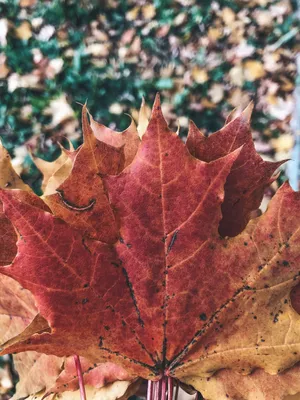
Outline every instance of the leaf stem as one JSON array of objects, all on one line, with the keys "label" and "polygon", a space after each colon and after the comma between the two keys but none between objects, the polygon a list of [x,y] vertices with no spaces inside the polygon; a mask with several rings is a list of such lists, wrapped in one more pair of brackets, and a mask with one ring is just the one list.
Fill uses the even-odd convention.
[{"label": "leaf stem", "polygon": [[168,378],[168,395],[167,400],[173,400],[173,387],[174,381],[173,383],[173,378],[169,377]]},{"label": "leaf stem", "polygon": [[86,400],[85,386],[84,385],[83,376],[81,366],[80,359],[78,355],[74,355],[74,360],[76,368],[79,384],[80,394],[81,400]]},{"label": "leaf stem", "polygon": [[158,397],[158,392],[157,394],[158,388],[158,382],[154,382],[153,385],[153,392],[154,390],[153,398],[150,400],[159,400]]},{"label": "leaf stem", "polygon": [[161,378],[160,380],[156,382],[155,400],[162,400],[160,399],[161,385]]},{"label": "leaf stem", "polygon": [[153,389],[154,383],[153,381],[149,380],[148,379],[147,395],[147,400],[152,400]]},{"label": "leaf stem", "polygon": [[176,394],[178,397],[178,382],[171,377],[164,376],[158,381],[154,381],[148,380],[147,395],[147,400],[173,400],[173,390],[174,384],[176,381],[177,394]]},{"label": "leaf stem", "polygon": [[161,400],[166,400],[166,389],[167,389],[166,385],[167,381],[166,383],[166,378],[164,375],[161,380]]}]

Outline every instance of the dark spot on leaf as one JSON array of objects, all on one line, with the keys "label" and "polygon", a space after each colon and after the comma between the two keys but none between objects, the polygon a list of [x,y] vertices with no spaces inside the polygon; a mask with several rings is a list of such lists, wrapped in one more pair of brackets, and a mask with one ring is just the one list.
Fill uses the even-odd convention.
[{"label": "dark spot on leaf", "polygon": [[174,245],[177,238],[177,237],[179,230],[175,230],[175,231],[172,237],[169,245],[167,251],[167,255],[169,254],[171,250]]},{"label": "dark spot on leaf", "polygon": [[282,263],[283,266],[289,266],[289,262],[287,260],[283,260]]},{"label": "dark spot on leaf", "polygon": [[277,313],[276,313],[273,319],[273,323],[277,323],[278,321],[279,314]]},{"label": "dark spot on leaf", "polygon": [[119,239],[119,240],[121,244],[124,244],[129,250],[132,246],[132,245],[128,243],[127,244],[121,236]]}]

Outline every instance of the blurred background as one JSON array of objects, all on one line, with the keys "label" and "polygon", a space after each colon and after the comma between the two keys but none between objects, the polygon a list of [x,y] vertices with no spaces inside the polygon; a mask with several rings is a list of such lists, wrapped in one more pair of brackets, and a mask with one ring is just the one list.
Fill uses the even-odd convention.
[{"label": "blurred background", "polygon": [[118,1],[68,0],[41,1],[33,0],[0,0],[0,135],[5,146],[13,155],[15,168],[38,190],[41,177],[33,167],[26,147],[30,146],[41,158],[52,159],[60,153],[56,143],[66,136],[76,143],[81,141],[80,118],[81,104],[87,100],[89,109],[96,119],[116,130],[125,129],[129,124],[128,112],[136,118],[143,95],[150,106],[157,91],[162,93],[164,113],[174,130],[179,122],[182,135],[186,135],[189,117],[206,132],[212,132],[220,128],[229,112],[236,107],[245,107],[251,99],[256,103],[252,121],[253,135],[259,152],[270,158],[283,159],[293,146],[290,120],[295,107],[294,92],[297,74],[296,55],[299,44],[299,19],[296,0],[218,0],[157,0],[150,2],[139,0]]},{"label": "blurred background", "polygon": [[[82,103],[86,102],[95,119],[116,130],[124,130],[130,122],[127,112],[136,119],[143,95],[150,107],[157,91],[161,92],[165,116],[173,130],[180,124],[180,134],[185,137],[190,118],[205,132],[210,133],[221,128],[229,112],[236,107],[243,108],[253,99],[255,106],[252,121],[253,135],[257,150],[265,159],[274,160],[292,158],[281,177],[288,176],[296,189],[299,180],[300,80],[297,65],[300,72],[299,47],[299,0],[209,0],[155,0],[151,2],[140,0],[93,0],[46,1],[28,0],[0,0],[0,137],[13,158],[13,166],[39,194],[41,178],[28,153],[28,147],[38,156],[48,160],[56,158],[60,151],[57,143],[69,138],[75,146],[81,143],[80,115]],[[0,391],[3,399],[9,398],[13,385],[10,363],[2,359],[3,368],[0,372]]]}]

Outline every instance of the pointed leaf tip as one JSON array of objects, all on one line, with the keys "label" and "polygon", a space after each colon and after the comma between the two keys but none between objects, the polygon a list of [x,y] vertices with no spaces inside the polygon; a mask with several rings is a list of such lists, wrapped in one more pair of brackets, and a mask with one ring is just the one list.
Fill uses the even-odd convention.
[{"label": "pointed leaf tip", "polygon": [[142,138],[142,137],[146,131],[149,123],[148,112],[144,97],[142,97],[142,102],[140,108],[138,117],[138,121],[137,130],[140,138]]},{"label": "pointed leaf tip", "polygon": [[152,109],[151,117],[150,120],[155,116],[159,116],[163,117],[163,116],[161,108],[161,104],[160,95],[158,92],[155,97]]},{"label": "pointed leaf tip", "polygon": [[204,133],[199,129],[193,120],[189,120],[189,124],[188,137],[191,136],[196,135],[196,136],[198,135],[202,137],[205,137]]},{"label": "pointed leaf tip", "polygon": [[137,129],[136,124],[132,115],[128,113],[124,113],[124,115],[128,116],[130,119],[130,123],[128,127],[129,128],[124,129],[126,130],[122,132],[124,132],[130,129]]},{"label": "pointed leaf tip", "polygon": [[177,128],[176,133],[179,137],[180,135],[180,121],[181,120],[177,119]]},{"label": "pointed leaf tip", "polygon": [[82,108],[82,126],[83,136],[84,140],[85,140],[90,137],[93,136],[93,132],[89,122],[87,114],[89,113],[89,112],[85,103]]},{"label": "pointed leaf tip", "polygon": [[295,191],[290,184],[289,180],[286,180],[280,187],[277,192],[277,193],[281,192],[289,194],[287,193],[296,193],[294,194],[298,193],[300,196],[300,192],[299,191]]},{"label": "pointed leaf tip", "polygon": [[241,116],[243,116],[244,117],[246,121],[250,123],[252,114],[253,112],[254,107],[254,103],[255,102],[251,101],[246,108],[242,111]]},{"label": "pointed leaf tip", "polygon": [[225,121],[224,127],[223,128],[227,125],[231,123],[235,120],[239,119],[243,119],[248,123],[250,123],[252,114],[254,107],[254,103],[252,100],[246,107],[245,109],[241,111],[242,110],[238,107],[234,108],[228,115]]},{"label": "pointed leaf tip", "polygon": [[160,93],[157,93],[155,97],[155,99],[153,105],[153,109],[156,109],[157,107],[161,107],[161,104]]},{"label": "pointed leaf tip", "polygon": [[205,136],[198,128],[194,122],[195,121],[189,120],[189,126],[187,138],[186,142],[186,146],[189,150],[190,154],[197,158],[198,145],[198,141],[200,141],[205,140]]},{"label": "pointed leaf tip", "polygon": [[225,121],[225,125],[229,124],[234,118],[235,115],[237,111],[237,110],[236,106],[228,115]]},{"label": "pointed leaf tip", "polygon": [[168,129],[168,124],[164,117],[162,110],[161,104],[160,95],[161,94],[157,93],[153,104],[151,115],[148,128],[153,120],[157,119],[163,128]]}]

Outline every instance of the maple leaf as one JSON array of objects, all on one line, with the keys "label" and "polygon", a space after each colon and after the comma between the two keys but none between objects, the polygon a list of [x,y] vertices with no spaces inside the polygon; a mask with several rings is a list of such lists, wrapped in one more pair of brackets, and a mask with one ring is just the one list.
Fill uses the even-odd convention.
[{"label": "maple leaf", "polygon": [[206,162],[210,162],[224,156],[243,145],[242,150],[234,164],[227,178],[225,186],[225,197],[222,206],[222,219],[220,223],[219,231],[222,236],[235,236],[243,231],[250,219],[251,212],[259,208],[266,187],[270,185],[277,177],[272,175],[284,161],[280,162],[273,162],[265,161],[256,153],[251,134],[250,124],[249,123],[253,107],[252,103],[235,119],[231,114],[228,118],[225,125],[222,129],[206,137],[191,121],[186,144],[189,150],[195,157]]},{"label": "maple leaf", "polygon": [[69,141],[70,150],[66,150],[61,146],[62,151],[59,157],[54,161],[50,162],[42,159],[35,156],[30,152],[31,157],[34,163],[43,175],[43,179],[41,188],[44,193],[47,189],[49,181],[54,174],[71,158],[72,158],[72,154],[76,153],[73,146],[71,142]]},{"label": "maple leaf", "polygon": [[72,169],[74,160],[80,148],[75,150],[71,142],[69,140],[69,145],[70,149],[64,148],[60,143],[61,152],[60,156],[55,160],[51,162],[44,160],[34,156],[30,153],[33,161],[42,174],[43,175],[43,179],[41,187],[44,196],[49,195],[56,193],[56,189],[66,180],[70,173]]},{"label": "maple leaf", "polygon": [[37,312],[34,303],[33,297],[29,291],[22,288],[18,282],[4,275],[0,275],[0,286],[1,290],[0,309],[0,316],[1,320],[0,331],[0,337],[2,342],[7,341],[17,334],[22,332],[27,325],[32,321]]},{"label": "maple leaf", "polygon": [[[67,174],[63,176],[63,183],[57,188],[55,193],[44,196],[44,200],[56,216],[60,217],[74,227],[83,231],[90,237],[107,242],[114,242],[117,236],[117,229],[114,215],[107,198],[101,175],[108,174],[115,174],[122,170],[125,162],[124,151],[123,147],[116,148],[97,139],[93,133],[88,121],[86,108],[84,105],[82,117],[84,142],[78,151],[73,162],[73,167],[70,175],[64,180]],[[80,186],[80,190],[76,190]]]},{"label": "maple leaf", "polygon": [[[53,203],[44,197],[53,214],[23,200],[21,190],[1,191],[4,211],[19,233],[17,256],[9,266],[1,267],[1,272],[17,280],[33,294],[40,313],[49,326],[39,333],[40,327],[35,320],[20,336],[2,346],[2,353],[15,351],[34,350],[59,356],[78,354],[93,362],[113,362],[123,367],[130,375],[156,380],[166,374],[188,383],[192,378],[195,389],[203,390],[202,379],[225,367],[246,374],[259,367],[270,374],[275,374],[300,362],[300,345],[297,340],[300,328],[300,317],[291,304],[290,292],[299,283],[299,248],[300,194],[292,191],[288,184],[283,185],[272,200],[266,213],[250,222],[241,234],[233,238],[221,237],[218,232],[220,220],[225,216],[221,209],[229,178],[237,172],[236,163],[242,160],[253,166],[253,160],[245,160],[244,148],[251,149],[248,137],[240,139],[244,147],[216,155],[208,162],[196,159],[176,134],[168,129],[157,97],[151,118],[133,161],[124,169],[124,150],[96,140],[83,109],[84,143],[74,160],[71,173],[59,188]],[[269,182],[275,166],[271,169],[258,186],[259,192]],[[232,130],[236,119],[225,125]],[[240,186],[229,185],[229,190],[239,190]],[[235,135],[243,136],[240,130]]]},{"label": "maple leaf", "polygon": [[146,131],[149,123],[149,118],[148,118],[150,114],[144,98],[142,98],[142,101],[138,116],[138,123],[137,128],[140,138],[142,138],[142,137]]},{"label": "maple leaf", "polygon": [[110,145],[114,147],[120,148],[124,146],[124,157],[125,159],[123,168],[124,168],[131,163],[135,156],[140,143],[140,141],[135,123],[134,124],[133,118],[129,127],[124,131],[120,133],[112,130],[103,125],[96,122],[89,113],[90,119],[90,125],[94,134],[97,139]]},{"label": "maple leaf", "polygon": [[[131,381],[134,377],[130,376],[122,367],[112,363],[94,364],[83,358],[81,358],[81,362],[84,384],[99,388],[106,386],[106,385],[115,381]],[[57,378],[54,386],[50,387],[47,391],[49,393],[58,393],[66,391],[78,390],[78,379],[76,369],[73,358],[69,357],[65,361],[63,370]]]},{"label": "maple leaf", "polygon": [[[47,394],[78,390],[78,379],[73,357],[64,359],[35,352],[30,351],[17,354],[13,356],[15,369],[17,370],[19,377],[19,381],[16,387],[16,392],[12,399],[19,399],[38,392],[45,389]],[[22,331],[34,318],[38,312],[35,306],[33,297],[29,291],[24,289],[15,281],[7,276],[1,275],[0,280],[1,301],[0,302],[0,337],[2,342],[11,338]],[[98,364],[91,364],[88,360],[82,359],[81,362],[85,384],[98,388],[102,388],[115,380],[132,382],[132,377],[130,377],[122,367],[110,363]]]},{"label": "maple leaf", "polygon": [[16,392],[12,399],[13,400],[17,400],[21,398],[27,398],[29,395],[37,393],[45,388],[54,385],[62,368],[63,358],[60,358],[31,351],[15,354],[13,358],[14,362],[14,366],[19,376],[19,381],[16,386]]},{"label": "maple leaf", "polygon": [[186,382],[193,386],[195,384],[194,380],[197,380],[198,389],[201,385],[201,392],[204,398],[209,400],[214,399],[222,400],[235,399],[241,400],[256,399],[272,400],[282,398],[287,399],[286,395],[299,393],[300,389],[299,375],[300,371],[300,365],[296,364],[293,368],[287,370],[277,375],[271,375],[267,374],[261,369],[257,369],[251,374],[244,376],[226,369],[220,371],[210,378],[189,378]]},{"label": "maple leaf", "polygon": [[[58,393],[71,390],[75,392],[78,388],[78,376],[74,377],[75,366],[73,356],[65,359],[33,352],[22,352],[13,356],[14,360],[14,365],[19,375],[19,379],[13,399],[19,399],[38,392],[44,389],[49,393]],[[37,316],[38,311],[34,303],[34,299],[31,293],[20,286],[18,282],[4,275],[0,275],[0,290],[1,294],[0,305],[0,342],[7,341],[23,331]],[[96,388],[102,388],[108,384],[117,380],[124,380],[132,379],[122,368],[111,363],[97,364],[93,364],[82,358],[81,363],[83,371],[83,378],[85,383]],[[19,187],[24,188],[26,192],[31,190],[24,184],[14,170],[11,164],[9,155],[1,145],[0,162],[2,166],[1,185],[5,187]],[[18,238],[11,224],[12,229],[6,232],[6,243],[11,241],[14,245]],[[38,200],[34,204],[43,208],[48,209],[36,196],[31,196],[27,193],[23,193],[23,200]],[[12,261],[15,256],[15,250],[5,260]],[[56,176],[58,171],[64,167],[62,166],[49,177],[49,181]],[[130,392],[135,384],[130,383]],[[46,186],[50,186],[47,181]],[[95,390],[95,394],[99,393]],[[10,224],[9,220],[6,221]]]},{"label": "maple leaf", "polygon": [[[17,237],[15,233],[14,229],[11,223],[8,219],[3,212],[3,208],[0,200],[0,265],[5,265],[10,263],[13,259],[15,255],[17,250],[16,245],[16,241]],[[0,177],[0,188],[17,188],[25,190],[31,190],[28,186],[24,184],[22,180],[14,170],[12,166],[9,154],[0,141],[0,168],[1,172]]]},{"label": "maple leaf", "polygon": [[[90,400],[125,400],[134,394],[135,394],[138,388],[139,382],[131,384],[131,382],[127,381],[116,381],[99,389],[89,385],[85,386],[86,393],[86,397]],[[81,396],[79,390],[72,392],[68,391],[56,394],[50,395],[46,397],[47,400],[81,400]],[[30,400],[44,400],[45,398],[45,392],[42,392],[31,396],[26,399]]]},{"label": "maple leaf", "polygon": [[[0,282],[1,297],[0,302],[0,337],[2,342],[7,341],[23,331],[32,321],[38,312],[35,306],[33,297],[29,291],[22,288],[18,282],[6,276],[0,275]],[[34,352],[26,352],[14,355],[14,363],[20,379],[16,388],[16,393],[12,399],[19,399],[42,390],[48,385],[53,386],[61,370],[62,360],[54,356],[48,356]]]}]

